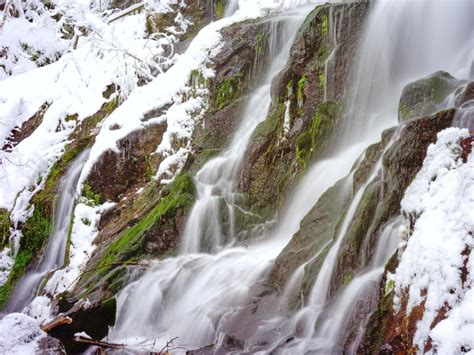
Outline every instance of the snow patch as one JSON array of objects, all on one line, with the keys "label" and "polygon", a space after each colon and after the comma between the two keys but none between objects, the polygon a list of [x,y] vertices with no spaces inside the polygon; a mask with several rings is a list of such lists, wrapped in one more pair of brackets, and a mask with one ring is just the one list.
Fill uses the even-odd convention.
[{"label": "snow patch", "polygon": [[11,249],[9,248],[5,248],[4,250],[0,251],[0,286],[4,285],[6,282],[8,278],[8,276],[13,266],[14,261],[11,257]]},{"label": "snow patch", "polygon": [[[428,340],[432,339],[433,353],[459,353],[462,345],[467,349],[474,349],[474,301],[472,287],[474,271],[474,259],[472,253],[468,259],[465,251],[471,251],[474,245],[473,234],[474,228],[474,154],[470,154],[466,163],[461,159],[462,147],[458,144],[460,140],[469,136],[469,131],[456,128],[448,128],[438,134],[438,141],[429,147],[422,169],[408,188],[401,203],[402,211],[406,219],[406,228],[412,233],[401,233],[405,240],[401,247],[402,254],[398,268],[392,278],[395,282],[395,307],[399,310],[401,299],[404,295],[408,295],[407,314],[417,305],[424,304],[423,318],[418,322],[414,340],[419,349],[423,349]],[[447,309],[446,318],[431,329],[433,323],[443,306]],[[413,230],[410,229],[410,220],[414,223]],[[468,275],[461,276],[464,268]],[[463,284],[462,277],[467,278]]]},{"label": "snow patch", "polygon": [[39,327],[38,321],[27,315],[20,313],[7,314],[3,319],[0,320],[0,353],[3,354],[19,355],[30,354],[35,354],[37,349],[38,341],[47,336]]},{"label": "snow patch", "polygon": [[102,205],[93,207],[80,203],[75,207],[74,218],[71,235],[71,241],[68,265],[64,268],[55,272],[51,278],[47,282],[45,289],[48,293],[53,295],[64,291],[71,288],[75,283],[86,265],[96,247],[93,242],[98,233],[98,225],[102,214],[116,204],[108,202]]}]

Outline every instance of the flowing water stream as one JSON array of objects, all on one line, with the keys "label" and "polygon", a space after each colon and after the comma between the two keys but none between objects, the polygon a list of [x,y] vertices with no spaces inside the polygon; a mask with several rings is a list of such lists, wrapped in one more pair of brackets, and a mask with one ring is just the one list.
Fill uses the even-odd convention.
[{"label": "flowing water stream", "polygon": [[[263,84],[252,93],[240,125],[227,150],[207,163],[196,176],[198,198],[190,214],[183,237],[181,255],[153,263],[151,268],[119,293],[116,326],[109,332],[109,340],[160,349],[170,338],[179,337],[179,344],[191,349],[222,341],[223,334],[236,325],[236,321],[268,276],[274,260],[299,228],[300,222],[323,193],[350,172],[350,168],[368,145],[378,140],[383,129],[397,125],[398,102],[404,85],[438,70],[445,70],[459,78],[467,78],[474,58],[471,47],[473,2],[467,1],[451,2],[426,0],[397,2],[380,0],[374,4],[367,22],[353,70],[353,80],[347,97],[340,137],[331,157],[310,167],[292,195],[274,228],[246,248],[232,245],[235,231],[232,225],[224,231],[220,215],[223,205],[232,220],[237,193],[236,186],[241,163],[252,131],[265,118],[270,102],[270,82],[288,60],[288,51],[295,33],[310,9],[301,7],[267,21],[283,21],[284,27],[270,26],[269,36],[272,40],[273,59]],[[350,315],[370,285],[376,285],[382,274],[384,265],[395,249],[398,241],[397,219],[387,223],[380,235],[374,255],[365,268],[340,293],[328,300],[328,294],[339,249],[365,188],[380,171],[380,160],[366,182],[355,194],[337,236],[332,244],[314,284],[310,297],[301,309],[292,314],[286,307],[276,307],[274,317],[254,321],[245,345],[248,351],[266,353],[273,349],[278,353],[342,353],[341,345]],[[304,273],[304,266],[300,266],[292,277],[279,305],[299,283]],[[354,352],[357,345],[357,338],[347,351]],[[285,341],[296,334],[297,338],[286,346]],[[337,40],[337,28],[330,28],[334,33]],[[305,263],[318,259],[318,254]]]},{"label": "flowing water stream", "polygon": [[77,185],[82,168],[89,155],[89,150],[85,150],[75,159],[61,180],[58,191],[59,200],[55,204],[53,229],[40,260],[17,284],[10,298],[10,300],[6,308],[7,313],[18,312],[30,303],[35,296],[42,281],[47,274],[56,270],[64,265],[67,240],[72,214],[75,202]]}]

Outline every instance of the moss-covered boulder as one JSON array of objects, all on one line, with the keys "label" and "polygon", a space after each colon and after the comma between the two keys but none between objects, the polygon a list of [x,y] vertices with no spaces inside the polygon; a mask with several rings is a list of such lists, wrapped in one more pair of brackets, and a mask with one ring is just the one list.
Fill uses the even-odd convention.
[{"label": "moss-covered boulder", "polygon": [[[147,257],[171,255],[178,247],[179,238],[184,228],[185,217],[194,201],[196,192],[192,179],[186,174],[181,174],[168,186],[161,191],[155,204],[153,205],[136,219],[131,221],[127,227],[115,235],[111,235],[109,238],[99,235],[100,241],[99,245],[88,262],[87,271],[83,273],[75,292],[78,298],[86,297],[96,300],[112,297],[121,288],[125,275],[124,269],[127,265],[132,264]],[[145,203],[139,199],[135,203],[140,204]]]},{"label": "moss-covered boulder", "polygon": [[459,81],[446,72],[442,71],[438,71],[428,76],[407,85],[403,90],[399,105],[399,122],[403,122],[416,117],[423,117],[437,112],[446,98],[453,92],[460,83]]},{"label": "moss-covered boulder", "polygon": [[[281,208],[288,192],[311,161],[322,157],[330,146],[336,131],[344,89],[352,60],[368,7],[368,3],[356,3],[352,4],[337,4],[317,6],[309,15],[300,29],[291,50],[290,60],[285,68],[273,81],[271,90],[273,100],[267,119],[257,127],[251,139],[250,146],[243,163],[243,172],[239,187],[247,194],[247,207],[255,213],[261,215],[263,220],[270,218]],[[337,29],[339,41],[337,49],[333,36]],[[336,19],[341,22],[337,28],[333,28]]]},{"label": "moss-covered boulder", "polygon": [[10,213],[7,209],[0,208],[0,251],[4,247],[9,243],[10,231]]}]

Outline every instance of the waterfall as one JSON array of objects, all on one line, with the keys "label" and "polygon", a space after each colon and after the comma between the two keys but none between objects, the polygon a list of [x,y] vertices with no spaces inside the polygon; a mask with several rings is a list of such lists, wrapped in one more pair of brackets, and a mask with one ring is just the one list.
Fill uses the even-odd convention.
[{"label": "waterfall", "polygon": [[189,348],[195,348],[213,343],[247,299],[252,290],[266,275],[273,261],[299,227],[300,222],[324,191],[349,172],[351,164],[361,153],[367,142],[350,147],[343,153],[331,159],[320,162],[311,168],[294,193],[278,226],[260,242],[245,248],[225,248],[216,254],[192,254],[201,250],[201,241],[207,239],[211,246],[222,245],[220,222],[209,212],[217,207],[216,199],[225,200],[227,208],[232,205],[236,176],[249,138],[256,125],[265,118],[270,102],[270,80],[281,70],[287,59],[294,35],[311,7],[303,7],[280,16],[279,21],[284,21],[285,34],[269,33],[269,37],[278,35],[284,39],[285,44],[273,59],[267,76],[262,85],[253,93],[242,118],[241,124],[227,150],[206,164],[196,176],[198,198],[189,217],[183,238],[184,243],[181,255],[158,262],[143,277],[127,286],[118,296],[118,308],[116,325],[109,334],[109,339],[139,346],[148,340],[155,341],[157,350],[171,338],[179,335],[180,344]]},{"label": "waterfall", "polygon": [[239,0],[228,0],[226,6],[224,17],[228,17],[235,13],[239,7]]},{"label": "waterfall", "polygon": [[448,0],[432,1],[428,0],[400,1],[381,0],[375,2],[366,26],[352,73],[352,83],[347,99],[343,125],[340,133],[341,141],[350,141],[355,136],[368,136],[377,139],[385,128],[396,125],[398,106],[402,90],[405,85],[442,69],[457,78],[469,78],[471,65],[474,61],[473,45],[474,31],[471,14],[474,13],[474,1],[461,1],[453,2]]},{"label": "waterfall", "polygon": [[13,291],[6,309],[6,313],[19,312],[30,303],[37,293],[39,285],[46,275],[63,266],[64,264],[67,240],[71,218],[75,202],[77,185],[82,168],[89,155],[89,150],[87,149],[80,154],[73,162],[65,174],[61,179],[58,190],[59,201],[55,205],[53,229],[39,262],[19,281]]},{"label": "waterfall", "polygon": [[[297,16],[282,15],[286,30],[283,36],[286,43],[275,55],[265,80],[251,95],[240,125],[229,146],[222,154],[205,164],[195,177],[198,197],[189,217],[182,240],[181,255],[157,262],[139,279],[126,286],[118,296],[117,322],[109,334],[109,340],[127,344],[138,349],[161,349],[168,340],[177,337],[179,345],[191,349],[222,341],[224,334],[236,329],[245,336],[245,349],[252,352],[301,353],[319,350],[338,351],[341,334],[354,307],[369,286],[379,280],[385,263],[395,248],[397,240],[397,221],[388,222],[380,235],[377,249],[367,267],[358,274],[350,284],[331,300],[327,297],[340,246],[365,189],[380,170],[382,158],[378,161],[369,178],[356,193],[335,239],[332,243],[317,277],[308,303],[291,315],[285,307],[269,307],[272,316],[264,319],[244,318],[254,296],[263,292],[262,285],[271,270],[274,260],[297,231],[302,219],[325,191],[350,173],[350,167],[368,145],[378,140],[382,131],[397,124],[398,104],[402,88],[408,83],[440,69],[446,70],[459,77],[467,77],[473,54],[465,46],[471,42],[472,28],[470,16],[474,3],[467,2],[454,6],[446,1],[421,0],[412,2],[376,1],[371,11],[360,46],[353,71],[351,86],[346,99],[339,142],[328,159],[315,163],[307,172],[294,191],[275,227],[246,247],[232,247],[234,228],[224,231],[219,217],[223,208],[227,210],[231,220],[236,198],[236,183],[242,159],[252,131],[265,117],[270,101],[269,83],[286,61],[292,38],[309,9],[297,10]],[[305,269],[301,265],[293,276],[284,298],[301,282]],[[273,300],[278,306],[285,302],[274,295]],[[342,315],[332,315],[337,306]],[[319,257],[318,253],[308,263]]]},{"label": "waterfall", "polygon": [[[447,1],[432,2],[424,0],[409,2],[377,1],[374,6],[367,23],[353,70],[352,81],[345,105],[339,141],[342,146],[361,139],[377,140],[383,130],[397,124],[399,98],[404,86],[438,70],[445,70],[459,78],[469,78],[474,55],[472,51],[473,27],[469,16],[474,10],[474,2],[451,3]],[[355,211],[362,197],[364,190],[380,170],[382,160],[379,159],[369,178],[354,196],[333,244],[324,260],[313,287],[308,304],[283,323],[279,346],[280,353],[303,353],[310,350],[319,353],[330,353],[355,352],[363,330],[359,331],[357,339],[345,348],[343,342],[347,323],[358,301],[366,296],[371,284],[377,284],[383,272],[383,267],[390,254],[383,253],[394,249],[397,238],[396,222],[389,223],[380,235],[377,249],[368,266],[357,276],[332,300],[327,299],[333,277],[339,250]],[[458,110],[454,123],[465,127],[470,117],[471,103],[469,102]],[[295,278],[303,279],[304,268],[299,267],[290,280],[294,283]],[[297,338],[288,345],[281,345],[284,340],[297,333]],[[432,37],[441,39],[433,42]],[[395,136],[389,145],[394,144]]]},{"label": "waterfall", "polygon": [[[190,213],[182,240],[181,253],[215,252],[224,245],[233,240],[235,236],[235,213],[237,192],[236,185],[242,160],[245,154],[247,145],[256,126],[265,119],[271,102],[270,87],[272,78],[285,66],[293,37],[305,13],[301,12],[270,18],[268,28],[269,48],[268,57],[273,58],[263,83],[251,94],[241,119],[240,125],[228,147],[222,154],[206,163],[196,175],[195,180],[197,191],[197,200]],[[227,210],[229,217],[229,226],[228,231],[223,231],[222,220],[222,208]]]}]

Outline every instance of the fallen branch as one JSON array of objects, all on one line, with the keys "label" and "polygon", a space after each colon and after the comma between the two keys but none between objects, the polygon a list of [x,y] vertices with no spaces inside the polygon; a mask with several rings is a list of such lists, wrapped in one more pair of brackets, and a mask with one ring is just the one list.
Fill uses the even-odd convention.
[{"label": "fallen branch", "polygon": [[169,352],[170,345],[177,339],[179,338],[177,337],[176,337],[172,339],[168,341],[167,341],[166,345],[160,350],[159,354],[168,354]]},{"label": "fallen branch", "polygon": [[117,13],[112,15],[108,18],[107,23],[109,24],[119,19],[132,13],[141,11],[145,6],[146,5],[142,2],[131,6]]},{"label": "fallen branch", "polygon": [[71,324],[72,323],[72,319],[70,317],[64,316],[62,316],[55,319],[51,322],[40,326],[40,329],[47,333],[48,332],[57,327],[63,325]]},{"label": "fallen branch", "polygon": [[105,342],[96,340],[82,336],[76,336],[72,339],[76,342],[89,345],[96,346],[107,349],[123,349],[125,345]]}]

